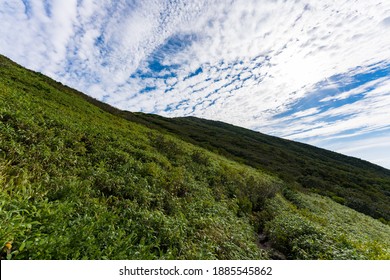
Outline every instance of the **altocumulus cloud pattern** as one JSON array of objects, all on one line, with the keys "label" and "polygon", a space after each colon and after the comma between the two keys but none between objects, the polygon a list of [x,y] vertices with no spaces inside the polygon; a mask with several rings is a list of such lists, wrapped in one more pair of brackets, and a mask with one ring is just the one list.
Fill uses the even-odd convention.
[{"label": "altocumulus cloud pattern", "polygon": [[1,34],[0,52],[25,66],[41,72],[99,99],[122,109],[159,114],[172,117],[189,115],[223,121],[282,137],[305,142],[366,159],[390,168],[390,47],[390,2],[377,0],[335,1],[331,0],[315,1],[240,0],[234,1],[152,1],[45,0],[0,1]]}]

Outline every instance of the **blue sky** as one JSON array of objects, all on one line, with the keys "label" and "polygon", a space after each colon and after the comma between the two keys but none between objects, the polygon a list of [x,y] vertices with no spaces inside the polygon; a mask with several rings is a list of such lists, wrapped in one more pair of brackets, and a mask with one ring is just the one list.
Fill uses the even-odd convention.
[{"label": "blue sky", "polygon": [[145,1],[51,0],[0,1],[0,52],[26,67],[39,71],[57,80],[122,109],[160,114],[168,117],[193,116],[223,121],[266,133],[311,144],[357,157],[390,168],[390,1],[339,0],[306,1],[294,0],[167,1],[155,0]]}]

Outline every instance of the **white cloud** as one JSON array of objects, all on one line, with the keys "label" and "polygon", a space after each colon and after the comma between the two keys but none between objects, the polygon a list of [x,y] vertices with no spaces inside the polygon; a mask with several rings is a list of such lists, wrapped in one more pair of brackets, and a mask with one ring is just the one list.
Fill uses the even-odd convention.
[{"label": "white cloud", "polygon": [[390,169],[390,138],[387,130],[387,137],[385,133],[377,133],[364,135],[364,137],[357,137],[353,136],[349,137],[344,141],[338,141],[333,139],[326,141],[319,141],[316,145],[322,146],[335,151],[348,155],[367,160],[387,168]]},{"label": "white cloud", "polygon": [[381,83],[386,82],[388,83],[388,77],[384,77],[384,78],[375,79],[375,80],[367,82],[360,86],[347,91],[341,92],[338,94],[334,96],[329,96],[324,98],[319,101],[321,102],[334,101],[346,99],[351,96],[359,94],[367,91],[371,88],[376,87],[380,87],[383,89],[388,88],[382,86]]},{"label": "white cloud", "polygon": [[296,118],[305,117],[313,115],[319,112],[319,109],[317,108],[312,108],[302,111],[297,112],[292,115],[291,117]]},{"label": "white cloud", "polygon": [[[333,137],[341,133],[365,134],[369,131],[377,131],[381,129],[390,127],[390,123],[388,109],[390,106],[390,78],[378,79],[374,89],[369,89],[374,83],[369,82],[353,89],[349,93],[354,92],[355,95],[365,95],[357,101],[336,106],[320,112],[318,107],[314,107],[282,118],[269,119],[269,124],[262,127],[265,131],[270,130],[274,133],[291,139],[309,141],[310,138],[320,137],[324,138],[329,137]],[[356,130],[360,132],[350,132]],[[320,106],[320,103],[314,106]]]},{"label": "white cloud", "polygon": [[76,17],[77,0],[63,1],[58,0],[51,2],[50,9],[44,6],[44,2],[40,1],[33,1],[26,7],[22,1],[12,1],[12,4],[6,2],[0,6],[0,13],[3,19],[0,33],[3,39],[0,48],[1,52],[17,60],[21,60],[23,64],[34,69],[44,72],[55,77],[55,72],[61,70],[65,62],[67,51],[67,46],[74,34],[74,25]]}]

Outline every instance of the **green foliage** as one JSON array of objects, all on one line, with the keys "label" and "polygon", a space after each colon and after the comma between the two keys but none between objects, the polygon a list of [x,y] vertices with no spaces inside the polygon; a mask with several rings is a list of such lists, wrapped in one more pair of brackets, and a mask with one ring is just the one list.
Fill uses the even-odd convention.
[{"label": "green foliage", "polygon": [[269,221],[266,224],[264,230],[269,237],[274,247],[282,252],[290,259],[390,259],[390,227],[382,224],[363,214],[357,212],[347,207],[337,204],[331,199],[312,194],[304,194],[290,190],[283,196],[288,196],[288,200],[279,195],[268,202],[266,207],[268,211],[273,213],[272,217],[268,217]]}]

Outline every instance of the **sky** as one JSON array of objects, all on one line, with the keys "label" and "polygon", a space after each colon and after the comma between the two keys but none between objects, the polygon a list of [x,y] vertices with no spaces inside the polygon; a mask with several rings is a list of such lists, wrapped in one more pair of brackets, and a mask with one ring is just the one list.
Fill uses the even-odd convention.
[{"label": "sky", "polygon": [[91,96],[121,109],[162,115],[167,117],[192,116],[222,121],[265,133],[309,144],[364,159],[390,169],[390,1],[370,0],[322,0],[314,1],[286,0],[218,0],[208,1],[118,0],[114,1],[84,0],[0,0],[0,53],[29,68],[43,73]]}]

